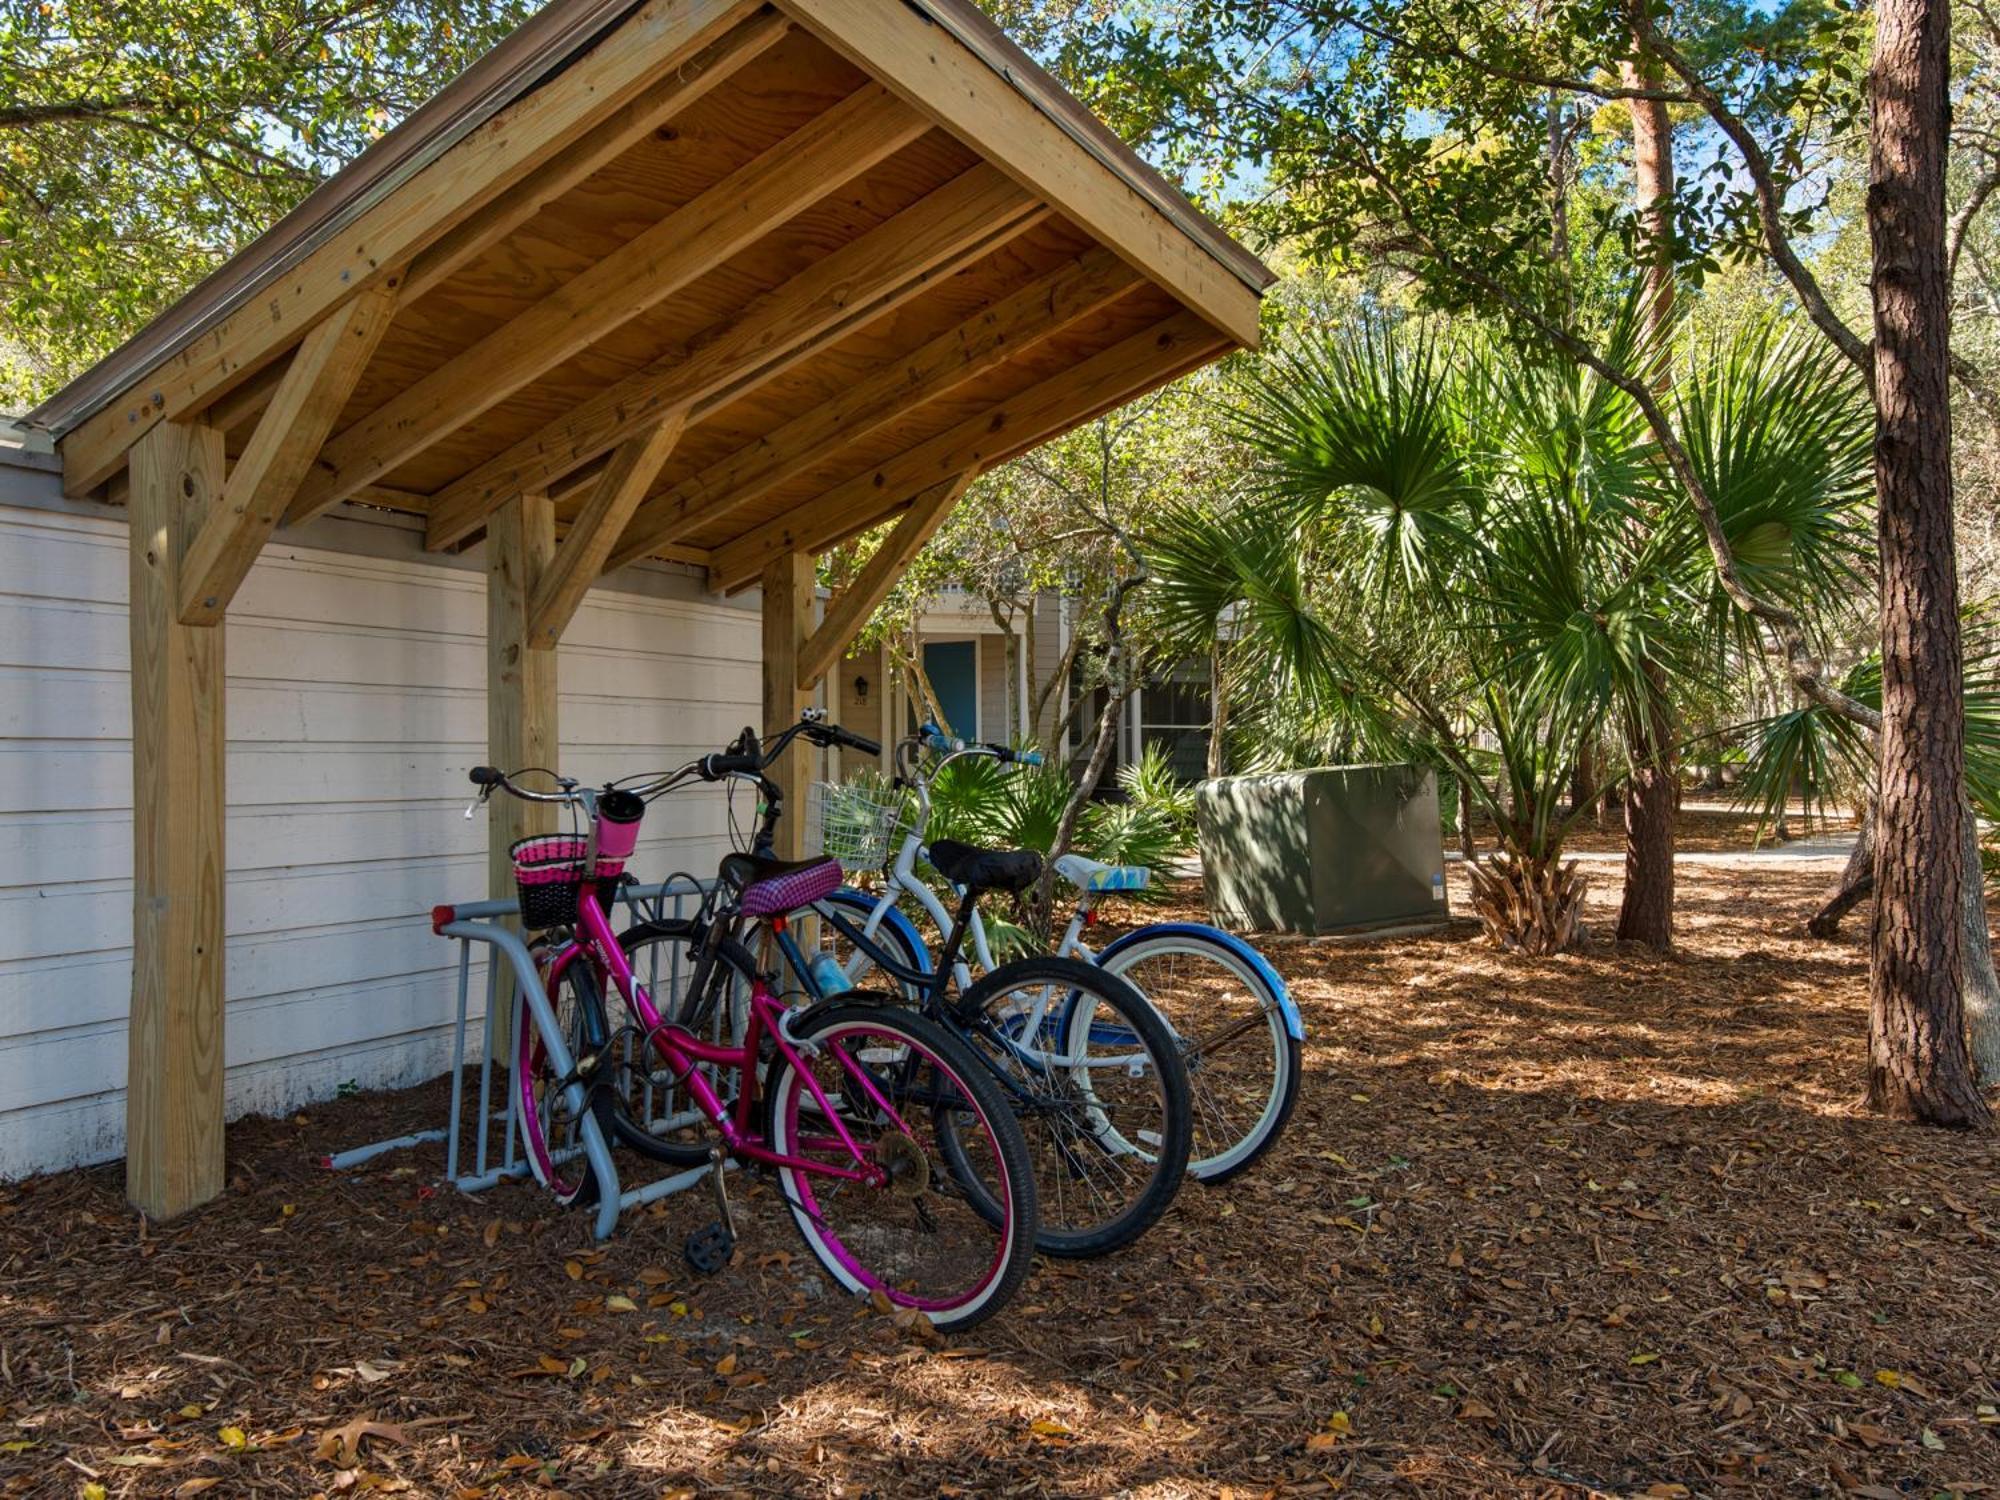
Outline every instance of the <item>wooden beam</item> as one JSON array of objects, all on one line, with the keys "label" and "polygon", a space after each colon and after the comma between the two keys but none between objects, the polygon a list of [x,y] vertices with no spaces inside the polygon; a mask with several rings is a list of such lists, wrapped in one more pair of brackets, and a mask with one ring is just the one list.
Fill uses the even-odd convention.
[{"label": "wooden beam", "polygon": [[924,134],[930,125],[892,96],[870,83],[808,123],[402,392],[328,444],[318,469],[293,502],[286,520],[299,525],[377,479],[622,325],[645,312]]},{"label": "wooden beam", "polygon": [[223,440],[213,427],[160,422],[132,450],[129,528],[134,858],[132,987],[128,1046],[126,1174],[128,1199],[152,1219],[170,1218],[218,1195],[224,1182],[224,633],[179,623],[180,576],[192,543],[223,488]]},{"label": "wooden beam", "polygon": [[[773,557],[762,571],[762,646],[763,726],[767,738],[795,723],[810,700],[810,691],[798,688],[800,650],[812,623],[816,567],[812,554],[793,552]],[[776,854],[782,859],[802,858],[807,815],[806,790],[810,782],[810,748],[801,740],[767,772],[782,792],[784,812],[778,824]]]},{"label": "wooden beam", "polygon": [[1033,282],[799,416],[723,458],[640,508],[613,560],[625,563],[689,534],[753,502],[888,423],[986,373],[1141,284],[1144,280],[1108,251],[1097,249]]},{"label": "wooden beam", "polygon": [[221,503],[211,511],[180,572],[179,618],[183,625],[216,625],[299,487],[394,316],[396,293],[376,287],[339,309],[306,334],[224,487]]},{"label": "wooden beam", "polygon": [[1259,294],[1201,244],[1041,112],[1018,88],[938,25],[928,23],[916,7],[871,0],[777,0],[780,7],[849,60],[879,78],[988,161],[995,163],[1128,261],[1241,346],[1255,349],[1259,341]]},{"label": "wooden beam", "polygon": [[426,543],[433,551],[453,545],[475,530],[488,510],[508,494],[548,484],[624,440],[669,406],[689,404],[691,426],[725,401],[736,400],[794,366],[811,353],[900,307],[949,274],[1035,224],[1045,212],[1000,173],[978,165],[708,329],[472,471],[437,494]]},{"label": "wooden beam", "polygon": [[1182,313],[1107,348],[1079,364],[953,426],[880,465],[854,476],[715,551],[709,587],[730,592],[755,578],[774,557],[796,550],[816,551],[894,511],[911,495],[967,469],[982,470],[1088,419],[1084,414],[1117,404],[1177,373],[1215,349],[1222,338],[1195,314]]},{"label": "wooden beam", "polygon": [[92,492],[122,466],[125,453],[151,425],[202,410],[282,353],[334,307],[387,277],[658,82],[660,77],[763,9],[759,0],[687,0],[683,3],[646,5],[553,79],[496,113],[419,171],[342,224],[299,262],[177,352],[163,359],[61,439],[65,493],[77,498]]},{"label": "wooden beam", "polygon": [[[544,493],[514,496],[493,515],[487,531],[487,761],[507,772],[530,767],[559,768],[557,656],[555,652],[530,649],[529,606],[552,562],[555,545],[554,506]],[[556,808],[498,795],[489,802],[489,896],[511,900],[517,893],[509,851],[514,840],[556,830]],[[496,1003],[487,1017],[489,1054],[508,1063],[512,1003]],[[498,992],[512,999],[512,985],[502,983]]]},{"label": "wooden beam", "polygon": [[685,424],[686,408],[675,408],[614,452],[535,590],[529,612],[527,643],[534,649],[553,650],[589,588],[596,581],[613,546],[679,440]]},{"label": "wooden beam", "polygon": [[823,620],[799,651],[797,685],[801,692],[811,692],[846,649],[918,553],[942,523],[976,475],[971,470],[921,491],[851,584],[829,604]]},{"label": "wooden beam", "polygon": [[518,182],[415,257],[406,278],[405,297],[412,300],[434,288],[476,256],[501,241],[542,211],[756,60],[792,30],[790,19],[768,11],[752,16],[685,63],[672,68],[557,157]]},{"label": "wooden beam", "polygon": [[[746,20],[708,47],[657,80],[549,162],[526,175],[419,254],[401,279],[400,301],[411,304],[672,119],[737,74],[793,30],[790,18],[766,10]],[[276,368],[268,367],[220,399],[207,411],[207,420],[227,433],[262,410],[274,392]]]}]

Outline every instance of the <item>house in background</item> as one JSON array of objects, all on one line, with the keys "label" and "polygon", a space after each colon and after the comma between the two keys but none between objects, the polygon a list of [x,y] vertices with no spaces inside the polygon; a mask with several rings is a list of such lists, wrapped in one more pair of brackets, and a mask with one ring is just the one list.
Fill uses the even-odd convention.
[{"label": "house in background", "polygon": [[[1069,712],[1084,690],[1082,667],[1075,665],[1035,712],[1045,684],[1060,670],[1073,636],[1077,601],[1050,589],[1036,595],[1032,662],[1029,657],[1026,621],[1017,621],[1011,636],[975,593],[947,588],[930,599],[919,618],[918,637],[924,674],[953,732],[970,740],[1047,745],[1060,729],[1063,753],[1079,766],[1087,757],[1105,692],[1096,688],[1074,716]],[[1159,745],[1178,774],[1191,781],[1205,777],[1210,720],[1209,672],[1206,662],[1192,660],[1149,674],[1126,706],[1104,785],[1113,786],[1117,768],[1139,758],[1147,746]],[[880,645],[845,657],[826,689],[827,704],[842,724],[880,739],[885,747],[880,765],[886,769],[894,741],[912,731],[920,717],[898,672]],[[846,775],[878,764],[874,758],[843,751],[840,769]]]}]

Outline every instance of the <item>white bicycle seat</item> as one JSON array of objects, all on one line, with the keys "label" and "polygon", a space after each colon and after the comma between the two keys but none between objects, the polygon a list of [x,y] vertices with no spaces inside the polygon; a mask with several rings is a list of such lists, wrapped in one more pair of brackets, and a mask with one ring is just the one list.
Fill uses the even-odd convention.
[{"label": "white bicycle seat", "polygon": [[1053,867],[1062,878],[1078,889],[1093,892],[1125,891],[1144,889],[1150,885],[1151,871],[1147,867],[1109,864],[1070,852],[1053,861]]}]

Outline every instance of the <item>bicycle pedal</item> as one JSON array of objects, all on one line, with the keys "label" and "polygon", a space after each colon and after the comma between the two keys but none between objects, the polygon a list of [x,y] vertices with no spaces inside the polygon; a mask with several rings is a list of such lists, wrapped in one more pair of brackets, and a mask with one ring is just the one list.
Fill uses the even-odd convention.
[{"label": "bicycle pedal", "polygon": [[684,1256],[693,1270],[704,1276],[713,1275],[727,1266],[735,1248],[736,1238],[725,1224],[714,1221],[690,1234],[684,1243]]}]

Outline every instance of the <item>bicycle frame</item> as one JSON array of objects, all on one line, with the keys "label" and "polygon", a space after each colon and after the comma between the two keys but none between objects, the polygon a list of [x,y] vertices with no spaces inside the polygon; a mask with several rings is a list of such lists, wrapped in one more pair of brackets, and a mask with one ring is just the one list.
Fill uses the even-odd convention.
[{"label": "bicycle frame", "polygon": [[[599,975],[607,975],[645,1026],[646,1042],[686,1085],[698,1108],[718,1132],[728,1153],[739,1159],[872,1186],[882,1186],[888,1175],[853,1140],[813,1074],[789,1040],[784,1023],[786,1009],[760,977],[752,985],[748,1018],[739,1045],[710,1044],[661,1016],[643,985],[639,984],[590,882],[579,892],[577,936],[552,962],[548,973],[551,990],[572,963],[586,958]],[[803,1080],[836,1136],[806,1138],[805,1145],[826,1150],[844,1148],[858,1165],[850,1168],[773,1151],[752,1124],[760,1046],[766,1035]],[[905,1121],[865,1072],[836,1047],[835,1055],[843,1070],[898,1129],[908,1130]],[[733,1116],[699,1069],[702,1064],[736,1070],[742,1078]]]}]

